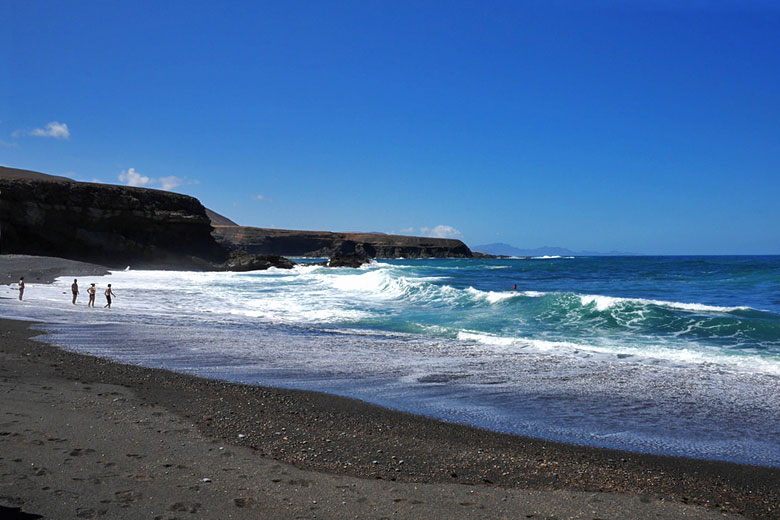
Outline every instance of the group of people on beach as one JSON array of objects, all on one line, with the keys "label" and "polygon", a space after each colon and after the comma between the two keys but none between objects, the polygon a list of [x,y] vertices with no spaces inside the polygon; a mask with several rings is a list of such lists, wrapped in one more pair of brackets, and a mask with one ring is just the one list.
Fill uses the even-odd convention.
[{"label": "group of people on beach", "polygon": [[[88,307],[95,307],[95,298],[97,290],[95,283],[91,283],[89,288],[86,290],[89,296]],[[108,284],[104,292],[107,302],[104,308],[111,308],[112,299],[115,295],[112,290],[112,285]],[[77,299],[79,292],[78,282],[75,278],[71,287],[73,299],[72,300],[73,305],[76,305]]]},{"label": "group of people on beach", "polygon": [[[89,288],[86,290],[89,296],[88,307],[94,307],[97,290],[95,283],[91,283]],[[107,302],[103,307],[111,309],[112,299],[115,295],[112,290],[112,286],[109,282],[104,292]],[[80,293],[77,279],[74,279],[72,286],[71,284],[72,296],[72,304],[76,305],[78,296]],[[19,298],[20,302],[23,298],[25,286],[24,277],[21,277],[18,283]]]}]

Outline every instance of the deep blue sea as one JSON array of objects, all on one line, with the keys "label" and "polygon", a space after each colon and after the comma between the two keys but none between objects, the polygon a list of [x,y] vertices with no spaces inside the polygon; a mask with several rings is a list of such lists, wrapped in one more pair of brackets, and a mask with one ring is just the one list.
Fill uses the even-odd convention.
[{"label": "deep blue sea", "polygon": [[50,285],[28,285],[25,302],[0,298],[1,316],[45,320],[50,341],[66,348],[128,362],[244,382],[323,391],[357,398],[398,409],[506,432],[587,445],[776,466],[780,467],[780,257],[594,257],[478,260],[384,260],[356,270],[302,265],[291,271],[275,270],[251,273],[208,273],[129,270],[90,280],[101,288],[111,281],[117,297],[111,311],[70,305],[70,276]]}]

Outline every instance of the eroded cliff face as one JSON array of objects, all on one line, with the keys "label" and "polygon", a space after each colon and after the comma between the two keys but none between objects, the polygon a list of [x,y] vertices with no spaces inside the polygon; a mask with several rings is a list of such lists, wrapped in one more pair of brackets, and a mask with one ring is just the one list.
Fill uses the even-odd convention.
[{"label": "eroded cliff face", "polygon": [[243,226],[222,226],[214,225],[214,235],[218,242],[228,247],[256,254],[271,254],[287,256],[316,257],[330,257],[336,254],[351,254],[355,252],[376,258],[472,258],[472,252],[461,240],[366,233],[344,233],[284,230],[247,227]]},{"label": "eroded cliff face", "polygon": [[271,267],[290,268],[294,264],[280,256],[336,257],[365,260],[371,258],[401,258],[472,257],[472,251],[460,240],[362,233],[340,233],[267,229],[217,224],[234,222],[208,210],[194,197],[152,189],[79,182],[31,171],[0,167],[0,255],[9,253],[58,257],[101,264],[112,267],[161,268],[246,271]]},{"label": "eroded cliff face", "polygon": [[209,219],[203,206],[194,198],[173,193],[147,189],[68,181],[52,181],[34,178],[14,179],[0,177],[0,252],[61,257],[116,266],[132,265],[207,268],[211,263],[227,261],[228,252],[213,239]]}]

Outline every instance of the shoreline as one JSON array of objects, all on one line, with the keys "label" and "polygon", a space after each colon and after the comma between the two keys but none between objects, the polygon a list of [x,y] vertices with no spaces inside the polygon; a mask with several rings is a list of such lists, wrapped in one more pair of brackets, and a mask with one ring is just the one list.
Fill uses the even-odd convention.
[{"label": "shoreline", "polygon": [[0,267],[3,273],[0,277],[0,281],[5,284],[12,284],[17,282],[22,275],[28,283],[50,284],[58,277],[69,276],[67,277],[103,276],[111,274],[109,268],[104,266],[55,257],[50,257],[10,254],[2,254],[0,258]]},{"label": "shoreline", "polygon": [[[639,508],[665,507],[669,518],[699,514],[705,515],[742,514],[752,518],[780,518],[780,469],[703,460],[642,454],[573,445],[503,434],[382,408],[360,401],[314,392],[280,389],[223,382],[146,367],[124,365],[108,360],[65,351],[41,341],[28,339],[39,334],[29,328],[31,323],[1,319],[4,387],[17,378],[16,393],[34,377],[43,404],[52,408],[70,380],[86,386],[113,385],[134,396],[136,403],[131,410],[147,409],[189,424],[188,435],[200,436],[202,442],[216,442],[242,452],[253,468],[272,462],[306,473],[308,479],[356,479],[356,486],[382,483],[392,488],[418,492],[420,486],[444,486],[456,493],[480,493],[486,508],[492,495],[509,493],[522,503],[535,493],[549,494],[534,510],[546,507],[565,518],[577,518],[576,512],[597,506],[578,501],[597,493],[602,507],[616,507],[624,517],[645,518]],[[151,452],[178,436],[169,432],[152,432],[138,451]],[[42,514],[47,502],[33,492],[29,497],[20,496],[24,512]],[[12,437],[0,431],[1,466],[6,474],[11,455],[5,448]],[[404,517],[424,517],[425,506],[405,503]],[[352,507],[357,515],[366,514],[365,503],[344,503],[332,513],[334,518],[344,514],[340,507]],[[466,507],[456,502],[438,503],[435,512],[451,506],[451,514],[463,516]],[[120,406],[110,399],[95,408],[103,414]],[[440,488],[418,502],[430,505],[442,492]],[[6,397],[3,406],[8,417],[14,404]],[[379,489],[368,494],[377,500],[384,496]],[[9,497],[0,492],[0,506]],[[485,518],[497,517],[480,509]],[[325,500],[336,491],[329,492],[319,499]],[[402,502],[389,502],[397,510]]]}]

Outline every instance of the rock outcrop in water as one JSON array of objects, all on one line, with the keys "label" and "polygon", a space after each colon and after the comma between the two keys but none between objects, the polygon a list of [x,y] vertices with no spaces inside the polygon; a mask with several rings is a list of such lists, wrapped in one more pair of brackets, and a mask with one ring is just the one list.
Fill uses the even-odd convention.
[{"label": "rock outcrop in water", "polygon": [[372,247],[368,247],[364,244],[348,240],[340,243],[331,253],[330,259],[326,265],[330,267],[349,267],[356,268],[371,262],[375,255],[375,251]]},{"label": "rock outcrop in water", "polygon": [[276,255],[255,255],[246,253],[242,251],[233,250],[226,261],[218,266],[220,270],[235,271],[245,271],[264,270],[273,267],[284,269],[292,269],[296,264],[292,260]]},{"label": "rock outcrop in water", "polygon": [[79,182],[29,171],[0,167],[0,253],[10,253],[59,257],[117,267],[125,266],[230,270],[251,270],[265,266],[290,267],[288,260],[277,257],[254,258],[246,253],[235,254],[214,240],[210,221],[205,209],[197,199],[184,195],[152,189]]},{"label": "rock outcrop in water", "polygon": [[380,234],[376,233],[342,233],[318,231],[302,231],[270,229],[240,226],[228,226],[214,225],[214,235],[218,242],[228,247],[256,254],[269,254],[306,257],[327,257],[348,255],[354,252],[373,258],[471,258],[474,254],[461,240],[450,239]]}]

